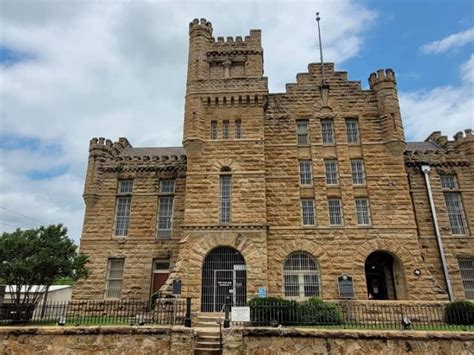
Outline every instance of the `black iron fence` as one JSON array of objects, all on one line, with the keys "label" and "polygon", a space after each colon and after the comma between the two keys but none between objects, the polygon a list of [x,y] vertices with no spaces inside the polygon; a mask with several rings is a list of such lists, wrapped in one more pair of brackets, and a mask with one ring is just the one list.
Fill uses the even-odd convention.
[{"label": "black iron fence", "polygon": [[48,302],[44,304],[23,304],[19,305],[6,303],[0,305],[0,324],[35,324],[52,325],[56,324],[63,325],[140,325],[149,324],[172,325],[190,325],[190,317],[191,299],[165,298],[159,298],[153,301],[129,300],[106,301],[82,300],[63,302]]},{"label": "black iron fence", "polygon": [[472,308],[450,308],[445,304],[422,305],[412,304],[371,304],[370,302],[362,304],[347,303],[337,304],[311,305],[285,301],[283,302],[274,302],[270,304],[259,304],[250,306],[250,322],[232,322],[233,325],[264,326],[306,326],[326,328],[351,328],[390,329],[439,330],[474,330],[474,312]]}]

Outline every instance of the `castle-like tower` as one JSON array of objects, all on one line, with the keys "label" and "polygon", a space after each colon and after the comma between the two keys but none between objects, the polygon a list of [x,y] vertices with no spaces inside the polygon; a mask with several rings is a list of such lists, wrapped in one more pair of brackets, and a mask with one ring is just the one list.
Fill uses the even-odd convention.
[{"label": "castle-like tower", "polygon": [[[258,294],[298,300],[316,296],[325,299],[442,301],[448,299],[449,284],[455,299],[474,297],[466,278],[474,269],[474,245],[470,237],[474,210],[473,136],[471,130],[456,135],[454,142],[434,132],[425,142],[405,142],[394,70],[379,70],[369,76],[369,90],[363,90],[359,81],[349,80],[346,72],[334,71],[334,64],[309,64],[307,72],[297,74],[295,83],[287,84],[285,93],[268,93],[267,78],[263,76],[263,53],[260,30],[251,30],[247,37],[213,38],[212,24],[203,18],[189,23],[189,46],[184,121],[183,147],[153,148],[135,148],[123,137],[116,144],[102,138],[92,140],[84,193],[86,210],[80,250],[90,255],[91,278],[76,286],[74,298],[147,298],[154,293],[170,293],[173,279],[182,283],[180,296],[192,297],[195,311],[211,312],[220,310],[226,297],[231,297],[234,305],[242,305]],[[349,287],[341,290],[340,279],[351,280]],[[430,206],[429,193],[434,196],[435,206]],[[430,167],[428,181],[422,171]]]}]

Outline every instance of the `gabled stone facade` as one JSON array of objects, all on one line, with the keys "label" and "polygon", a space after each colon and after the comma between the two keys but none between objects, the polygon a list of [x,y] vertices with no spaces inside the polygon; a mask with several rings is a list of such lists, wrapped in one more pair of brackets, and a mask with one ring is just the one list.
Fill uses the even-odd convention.
[{"label": "gabled stone facade", "polygon": [[[448,296],[422,166],[431,166],[430,179],[453,292],[458,300],[466,297],[458,260],[474,259],[471,222],[474,218],[474,140],[470,130],[457,134],[453,142],[435,132],[424,142],[406,143],[398,101],[395,73],[391,69],[377,71],[369,76],[370,90],[362,90],[360,82],[348,80],[346,72],[335,71],[333,64],[309,64],[308,72],[298,74],[296,83],[288,84],[284,93],[270,94],[263,72],[263,54],[260,31],[252,30],[247,38],[213,38],[211,23],[203,19],[191,22],[184,124],[183,148],[135,148],[123,137],[116,144],[102,138],[91,141],[84,195],[86,207],[80,250],[90,255],[91,277],[75,286],[74,298],[103,299],[110,284],[108,273],[109,258],[124,259],[119,297],[147,299],[152,292],[153,260],[170,261],[169,276],[160,291],[170,293],[172,280],[181,280],[181,296],[192,297],[194,308],[205,310],[206,291],[215,303],[224,288],[238,304],[256,296],[259,290],[273,296],[301,299],[313,295],[332,300],[339,299],[338,276],[352,276],[354,299],[447,300]],[[464,235],[452,235],[438,173],[455,175],[463,207],[465,230]],[[127,235],[116,236],[119,180],[133,180]],[[172,227],[165,239],[158,234],[160,196],[172,196]],[[219,269],[236,254],[244,258],[245,268]],[[210,266],[210,255],[220,247],[227,247],[220,266]],[[160,191],[161,180],[175,179],[174,192],[163,195]],[[363,180],[354,184],[354,160],[363,161]],[[300,180],[300,160],[310,167],[310,182],[302,184]],[[357,210],[356,199],[366,199],[368,216],[364,223],[363,210]],[[302,216],[302,204],[314,206],[313,219]],[[328,184],[327,170],[336,165],[336,184]],[[340,214],[329,214],[334,199],[341,207]],[[348,129],[355,122],[355,135],[349,138]],[[292,265],[292,254],[302,264]],[[301,272],[303,260],[310,265]],[[226,279],[226,270],[235,276]]]}]

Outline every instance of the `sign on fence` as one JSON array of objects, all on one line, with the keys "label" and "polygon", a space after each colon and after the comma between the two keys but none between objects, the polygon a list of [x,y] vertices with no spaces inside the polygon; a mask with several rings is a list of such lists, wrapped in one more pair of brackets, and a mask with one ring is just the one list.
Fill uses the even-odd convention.
[{"label": "sign on fence", "polygon": [[231,318],[232,322],[250,322],[250,307],[232,307],[231,312]]},{"label": "sign on fence", "polygon": [[354,298],[354,290],[352,276],[345,274],[341,274],[343,275],[338,276],[338,283],[339,297],[342,298],[348,299],[349,298]]}]

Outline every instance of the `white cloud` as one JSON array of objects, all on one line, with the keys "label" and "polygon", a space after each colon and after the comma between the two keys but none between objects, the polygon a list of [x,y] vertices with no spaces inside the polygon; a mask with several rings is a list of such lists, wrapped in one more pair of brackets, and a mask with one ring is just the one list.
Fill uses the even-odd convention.
[{"label": "white cloud", "polygon": [[[358,54],[365,35],[373,24],[376,14],[350,0],[309,2],[144,2],[102,2],[12,1],[2,0],[0,15],[2,35],[1,42],[6,47],[32,55],[33,59],[10,66],[0,67],[1,134],[38,138],[45,144],[58,144],[61,148],[59,155],[51,156],[25,152],[0,150],[0,205],[49,223],[64,222],[70,229],[71,235],[78,241],[83,219],[82,191],[90,137],[103,136],[114,139],[124,135],[136,146],[158,146],[177,145],[181,144],[188,39],[187,35],[188,23],[195,17],[204,17],[213,22],[215,36],[246,36],[250,28],[261,28],[265,53],[265,73],[269,78],[271,92],[282,91],[285,83],[295,81],[296,73],[306,71],[308,62],[318,61],[315,13],[318,9],[322,14],[323,40],[326,60],[340,63]],[[31,169],[50,168],[59,164],[69,164],[68,174],[49,179],[32,181],[24,176]],[[0,222],[24,226],[33,221],[0,210]],[[12,229],[0,224],[0,230]]]},{"label": "white cloud", "polygon": [[440,130],[445,134],[450,136],[454,135],[457,131],[474,126],[474,97],[471,86],[467,86],[454,87],[450,86],[442,87],[438,87],[428,91],[401,92],[399,98],[406,135],[408,140],[423,141],[433,130]]},{"label": "white cloud", "polygon": [[474,41],[474,28],[471,28],[464,31],[456,33],[437,41],[430,42],[425,44],[420,47],[421,51],[428,54],[438,54],[445,53],[453,49],[461,47],[473,41]]},{"label": "white cloud", "polygon": [[474,83],[474,54],[471,54],[470,59],[465,63],[461,66],[461,72],[462,80],[465,82],[470,83]]}]

